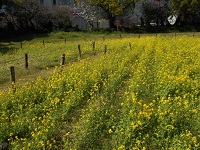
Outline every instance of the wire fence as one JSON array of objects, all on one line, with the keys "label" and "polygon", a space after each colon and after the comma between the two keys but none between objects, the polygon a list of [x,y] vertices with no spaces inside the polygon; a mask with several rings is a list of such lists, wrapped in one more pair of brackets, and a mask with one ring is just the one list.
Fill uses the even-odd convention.
[{"label": "wire fence", "polygon": [[[103,44],[97,46],[97,42],[92,42],[88,47],[88,45],[84,48],[82,49],[81,45],[77,45],[77,49],[75,50],[71,50],[65,51],[67,50],[60,51],[58,54],[58,51],[52,55],[52,50],[50,53],[40,54],[29,54],[27,53],[23,55],[25,56],[11,56],[6,59],[4,59],[0,58],[0,85],[10,82],[8,81],[13,82],[12,80],[11,67],[14,67],[15,71],[15,76],[19,76],[23,77],[25,75],[23,74],[30,76],[28,77],[35,76],[34,73],[38,71],[35,70],[44,70],[48,68],[52,68],[56,66],[63,65],[67,62],[71,62],[76,61],[79,59],[77,58],[85,57],[88,55],[100,52],[106,54],[109,48],[107,46],[108,43],[105,43],[105,45],[101,45]],[[127,43],[127,44],[121,46],[120,48],[123,49],[129,47],[130,51],[134,49],[134,45],[131,45],[131,43]],[[42,44],[40,45],[46,46],[46,44],[44,40],[42,40]],[[23,46],[23,44],[21,41],[20,43],[20,47],[22,50]],[[138,34],[137,38],[141,38],[142,34]],[[119,39],[123,39],[123,37],[120,33],[119,38]],[[106,39],[103,35],[102,40],[106,42]],[[177,37],[178,33],[174,33],[174,37]],[[192,37],[196,36],[195,32],[194,34],[193,32]],[[66,43],[66,39],[64,39],[65,44]],[[153,35],[157,37],[157,34]],[[51,42],[47,42],[47,44],[49,43]],[[14,76],[13,79],[15,78]],[[0,87],[1,90],[1,86]]]},{"label": "wire fence", "polygon": [[[32,72],[34,74],[37,72],[51,68],[54,68],[55,66],[64,65],[67,63],[73,62],[78,60],[81,58],[88,57],[92,53],[97,53],[101,51],[103,52],[103,48],[102,50],[96,48],[96,51],[95,49],[95,45],[93,42],[92,44],[86,47],[86,46],[81,47],[81,45],[77,45],[77,49],[75,50],[71,50],[65,51],[67,50],[60,51],[52,54],[52,51],[51,53],[39,54],[29,54],[27,53],[22,56],[18,57],[14,55],[5,59],[0,59],[0,91],[1,89],[1,84],[2,86],[5,82],[9,86],[8,82],[10,81],[10,83],[15,82],[15,75],[18,79],[19,76],[23,78],[23,77],[27,75],[30,77],[31,76]],[[14,70],[11,71],[11,67],[13,69],[14,66]],[[17,58],[12,58],[12,57],[16,57]],[[32,75],[32,76],[36,76],[34,75]]]}]

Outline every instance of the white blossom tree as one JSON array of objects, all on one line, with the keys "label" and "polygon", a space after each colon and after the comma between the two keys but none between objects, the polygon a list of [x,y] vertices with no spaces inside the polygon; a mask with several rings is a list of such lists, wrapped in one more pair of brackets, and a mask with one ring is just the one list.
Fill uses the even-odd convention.
[{"label": "white blossom tree", "polygon": [[71,20],[78,18],[82,18],[82,19],[86,20],[86,21],[88,24],[90,29],[93,29],[93,21],[96,20],[97,20],[97,9],[95,9],[95,7],[87,2],[88,1],[80,1],[82,2],[78,2],[72,7],[66,6],[69,11],[70,16],[69,14]]}]

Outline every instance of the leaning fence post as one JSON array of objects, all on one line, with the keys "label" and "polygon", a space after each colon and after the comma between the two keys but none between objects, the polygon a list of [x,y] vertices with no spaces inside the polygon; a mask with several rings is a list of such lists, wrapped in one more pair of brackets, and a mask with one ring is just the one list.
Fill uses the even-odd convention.
[{"label": "leaning fence post", "polygon": [[78,45],[79,56],[81,59],[81,50],[80,45]]},{"label": "leaning fence post", "polygon": [[28,66],[28,54],[25,54],[25,67],[27,70]]},{"label": "leaning fence post", "polygon": [[195,35],[195,31],[193,34],[193,38]]},{"label": "leaning fence post", "polygon": [[15,73],[14,66],[10,66],[10,73],[11,77],[10,75],[11,79],[10,77],[11,81],[11,84],[15,83]]},{"label": "leaning fence post", "polygon": [[130,42],[129,45],[131,51],[132,49],[131,43]]},{"label": "leaning fence post", "polygon": [[61,65],[63,66],[65,63],[65,54],[62,54],[62,60]]},{"label": "leaning fence post", "polygon": [[120,39],[122,39],[122,35],[120,34],[119,38],[120,36]]},{"label": "leaning fence post", "polygon": [[92,47],[93,52],[95,49],[95,42],[93,42]]},{"label": "leaning fence post", "polygon": [[106,54],[107,50],[107,45],[105,45],[104,48],[104,54]]}]

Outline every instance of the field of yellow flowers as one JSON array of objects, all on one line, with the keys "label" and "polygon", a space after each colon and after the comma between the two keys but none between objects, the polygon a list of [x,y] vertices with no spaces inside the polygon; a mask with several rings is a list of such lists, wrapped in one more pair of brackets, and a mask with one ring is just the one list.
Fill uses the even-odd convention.
[{"label": "field of yellow flowers", "polygon": [[[11,88],[7,91],[0,91],[0,146],[5,145],[10,149],[81,149],[115,149],[119,150],[132,149],[191,149],[198,150],[200,146],[200,56],[200,38],[182,36],[174,38],[170,37],[163,37],[158,35],[157,37],[126,38],[118,39],[97,40],[96,50],[102,51],[93,56],[82,58],[66,66],[58,66],[49,77],[45,78],[39,77],[36,81],[32,82],[26,83],[21,87],[15,89]],[[103,46],[107,44],[107,54],[103,53]],[[64,51],[70,56],[74,52]],[[53,48],[51,44],[49,48],[53,53]],[[90,45],[90,43],[85,42],[86,45]],[[91,45],[87,48],[91,50]],[[63,52],[64,48],[60,45]]]}]

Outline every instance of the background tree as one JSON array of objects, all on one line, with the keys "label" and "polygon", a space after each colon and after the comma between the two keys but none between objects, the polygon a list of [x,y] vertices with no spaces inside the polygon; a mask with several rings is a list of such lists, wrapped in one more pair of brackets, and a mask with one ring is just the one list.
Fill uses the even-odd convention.
[{"label": "background tree", "polygon": [[110,22],[110,28],[116,28],[115,24],[116,18],[117,16],[121,16],[132,10],[133,12],[135,5],[135,3],[139,0],[89,0],[90,3],[96,5],[96,7],[101,8],[103,10]]},{"label": "background tree", "polygon": [[146,25],[150,25],[150,24],[154,23],[154,25],[158,26],[162,26],[166,25],[167,21],[167,18],[170,14],[169,0],[153,0],[155,1],[144,0],[142,5],[143,9],[143,13],[144,21],[146,24]]},{"label": "background tree", "polygon": [[182,26],[188,26],[186,25],[195,26],[199,26],[200,24],[200,0],[171,0],[171,6],[174,11],[179,17],[178,18],[178,22],[176,22]]},{"label": "background tree", "polygon": [[25,32],[28,30],[34,30],[35,28],[35,26],[33,20],[35,16],[39,13],[39,8],[37,4],[37,0],[8,0],[6,4],[7,6],[7,8],[5,16],[5,20],[9,27],[9,28],[13,27],[13,30],[24,32]]},{"label": "background tree", "polygon": [[44,7],[39,6],[39,4],[38,0],[7,0],[6,4],[7,6],[7,10],[5,16],[5,21],[7,25],[7,30],[13,33],[18,33],[23,34],[23,33],[39,31],[46,32],[50,32],[54,29],[57,29],[66,30],[71,27],[71,26],[68,15],[69,15],[67,10],[61,7],[58,8],[53,10],[53,11],[48,9]]},{"label": "background tree", "polygon": [[6,5],[9,0],[1,0],[0,2],[0,6],[5,5]]},{"label": "background tree", "polygon": [[75,5],[73,7],[67,6],[67,8],[69,12],[70,16],[69,14],[71,20],[78,18],[82,18],[82,19],[86,20],[90,27],[90,29],[93,29],[93,21],[96,20],[97,20],[97,15],[98,9],[95,9],[94,5],[91,4],[87,1],[77,1]]},{"label": "background tree", "polygon": [[55,8],[53,14],[53,20],[52,20],[54,28],[59,29],[57,30],[69,31],[71,28],[70,13],[70,11],[64,7],[57,7],[59,8]]}]

